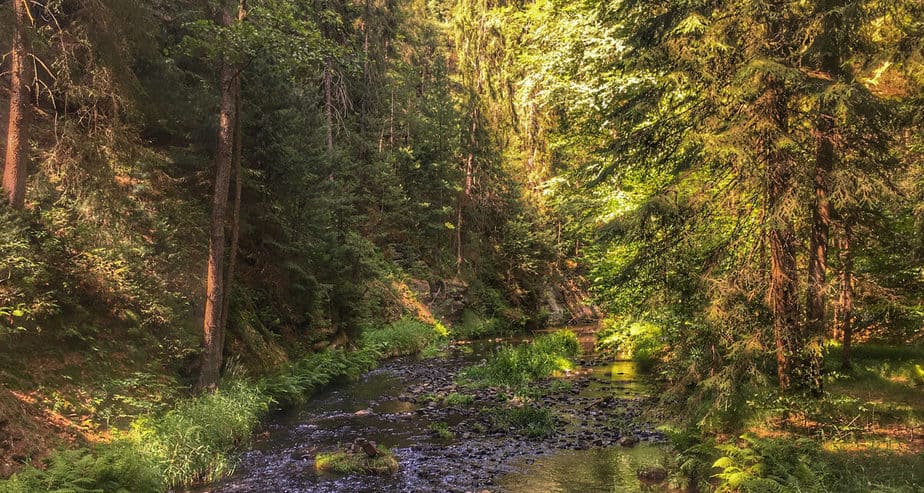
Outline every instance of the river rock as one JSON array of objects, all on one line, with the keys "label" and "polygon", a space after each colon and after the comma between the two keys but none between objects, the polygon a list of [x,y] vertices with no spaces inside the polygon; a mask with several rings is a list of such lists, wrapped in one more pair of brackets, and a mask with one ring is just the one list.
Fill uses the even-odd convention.
[{"label": "river rock", "polygon": [[372,458],[376,457],[380,455],[380,451],[376,448],[376,443],[367,440],[363,438],[357,438],[354,442],[353,447],[355,452],[361,452],[365,453],[368,457]]},{"label": "river rock", "polygon": [[649,484],[655,484],[660,483],[667,479],[668,473],[664,467],[658,466],[650,466],[637,470],[637,477],[642,483]]},{"label": "river rock", "polygon": [[629,436],[624,436],[619,439],[617,443],[621,446],[626,447],[632,447],[636,446],[639,442],[639,438],[630,434]]},{"label": "river rock", "polygon": [[295,460],[314,460],[316,455],[317,455],[318,449],[317,447],[309,447],[296,450],[291,454],[291,458]]}]

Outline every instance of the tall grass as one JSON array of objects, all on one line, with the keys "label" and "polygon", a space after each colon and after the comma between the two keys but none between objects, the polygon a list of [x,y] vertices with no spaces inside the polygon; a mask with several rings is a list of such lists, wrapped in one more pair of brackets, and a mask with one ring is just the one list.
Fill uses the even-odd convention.
[{"label": "tall grass", "polygon": [[406,317],[378,329],[370,329],[364,332],[362,342],[365,347],[374,348],[382,353],[383,357],[392,357],[418,353],[430,345],[440,341],[444,341],[449,337],[449,332],[446,327],[439,323],[431,325],[412,318]]},{"label": "tall grass", "polygon": [[180,402],[175,409],[159,417],[138,419],[133,424],[130,439],[139,451],[154,462],[162,473],[165,484],[174,485],[213,481],[232,471],[234,465],[229,453],[236,447],[246,442],[268,408],[272,398],[260,386],[246,380],[231,380],[227,385],[210,394]]},{"label": "tall grass", "polygon": [[580,346],[575,334],[570,331],[560,331],[537,338],[529,344],[504,347],[496,351],[488,361],[481,365],[471,367],[463,372],[463,378],[476,386],[502,386],[517,389],[535,381],[547,378],[557,372],[571,369],[573,365],[572,360],[580,353]]}]

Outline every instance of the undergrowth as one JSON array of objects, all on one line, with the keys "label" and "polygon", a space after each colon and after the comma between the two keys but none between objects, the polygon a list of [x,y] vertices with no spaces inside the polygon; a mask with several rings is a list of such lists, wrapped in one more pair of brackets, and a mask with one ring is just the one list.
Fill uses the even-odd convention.
[{"label": "undergrowth", "polygon": [[661,328],[655,324],[630,318],[616,317],[608,317],[601,322],[601,329],[597,336],[597,349],[603,352],[629,357],[636,363],[639,370],[645,372],[651,371],[657,363],[659,354],[663,351],[663,342],[661,338]]},{"label": "undergrowth", "polygon": [[446,343],[450,334],[448,329],[440,323],[428,324],[412,318],[404,317],[381,328],[365,330],[363,334],[362,342],[365,347],[375,348],[382,353],[382,357],[390,357],[414,354],[428,349],[428,353],[433,353]]},{"label": "undergrowth", "polygon": [[533,438],[540,438],[548,436],[554,432],[556,421],[555,416],[549,408],[526,405],[520,407],[501,408],[489,411],[493,428],[498,431],[507,432],[524,435]]},{"label": "undergrowth", "polygon": [[381,354],[375,347],[351,352],[333,350],[312,354],[292,364],[279,374],[256,380],[232,373],[220,388],[212,393],[181,401],[171,410],[165,413],[140,417],[133,422],[130,431],[119,436],[112,442],[87,449],[55,451],[46,461],[45,468],[30,466],[6,480],[0,480],[0,493],[29,493],[39,491],[155,492],[170,488],[215,480],[233,471],[233,452],[246,444],[260,420],[274,403],[289,405],[300,402],[312,392],[338,378],[353,378],[374,367]]},{"label": "undergrowth", "polygon": [[475,386],[504,386],[515,390],[522,388],[529,383],[549,377],[558,372],[573,369],[572,360],[579,354],[580,346],[575,334],[570,331],[559,331],[554,333],[541,336],[528,344],[504,347],[496,351],[488,361],[481,365],[471,367],[463,372],[463,380]]},{"label": "undergrowth", "polygon": [[[702,491],[735,492],[788,492],[889,493],[922,491],[924,484],[924,457],[915,443],[914,432],[924,421],[924,396],[917,374],[923,361],[920,347],[894,347],[862,344],[854,348],[852,368],[842,369],[838,347],[829,347],[825,355],[825,394],[818,398],[791,392],[783,394],[769,387],[756,388],[748,403],[751,408],[749,416],[738,428],[738,437],[725,438],[709,425],[710,421],[698,415],[685,416],[686,431],[667,432],[680,456],[680,470],[690,482]],[[734,414],[736,408],[714,411]]]}]

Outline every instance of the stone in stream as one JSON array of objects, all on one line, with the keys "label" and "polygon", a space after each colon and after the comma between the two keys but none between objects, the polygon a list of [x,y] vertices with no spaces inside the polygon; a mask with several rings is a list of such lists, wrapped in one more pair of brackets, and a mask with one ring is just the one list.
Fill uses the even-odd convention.
[{"label": "stone in stream", "polygon": [[292,459],[297,460],[311,460],[313,461],[318,452],[318,447],[308,447],[303,449],[299,449],[295,451],[291,454]]},{"label": "stone in stream", "polygon": [[663,467],[659,466],[651,466],[637,470],[637,479],[644,484],[650,485],[663,482],[668,476],[667,470]]},{"label": "stone in stream", "polygon": [[630,436],[625,436],[619,439],[617,443],[621,446],[626,447],[633,447],[639,443],[639,438],[635,436],[629,435]]},{"label": "stone in stream", "polygon": [[352,445],[352,452],[357,453],[365,453],[368,457],[373,458],[379,456],[380,452],[377,448],[375,442],[369,441],[363,438],[357,438]]}]

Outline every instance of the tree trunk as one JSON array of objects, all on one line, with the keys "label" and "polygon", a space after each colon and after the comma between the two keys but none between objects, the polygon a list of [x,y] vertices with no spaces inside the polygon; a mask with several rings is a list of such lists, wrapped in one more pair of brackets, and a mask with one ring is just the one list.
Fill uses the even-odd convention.
[{"label": "tree trunk", "polygon": [[33,77],[27,44],[27,29],[31,24],[27,0],[12,0],[15,23],[11,54],[11,79],[7,144],[5,163],[2,182],[5,197],[11,207],[21,209],[24,205],[27,171],[27,157],[30,134],[31,113],[30,108],[32,97],[31,84]]},{"label": "tree trunk", "polygon": [[[234,135],[234,145],[232,159],[232,167],[234,171],[235,190],[230,222],[231,236],[227,270],[225,277],[225,292],[223,298],[221,317],[221,336],[220,347],[224,349],[224,343],[228,329],[230,304],[238,250],[240,226],[240,213],[242,194],[242,122],[241,99],[241,67],[238,67],[233,86],[235,108]],[[238,12],[238,22],[243,22],[246,15],[246,6],[244,0],[240,0]]]},{"label": "tree trunk", "polygon": [[[222,311],[225,293],[224,278],[225,227],[228,204],[229,183],[234,150],[235,110],[235,83],[236,69],[234,65],[224,62],[220,71],[220,113],[214,190],[211,219],[207,282],[207,291],[204,321],[204,349],[202,366],[197,387],[201,390],[213,389],[217,386],[222,362],[223,340]],[[221,11],[221,25],[227,27],[232,25],[232,15],[230,6],[227,1]]]},{"label": "tree trunk", "polygon": [[825,285],[831,208],[828,196],[828,181],[835,157],[833,138],[833,117],[825,112],[819,116],[816,125],[817,140],[814,173],[814,201],[812,207],[812,220],[808,267],[808,279],[806,297],[806,315],[805,336],[807,344],[802,358],[803,372],[807,378],[806,382],[813,394],[819,395],[822,389],[821,372],[821,354],[825,329]]},{"label": "tree trunk", "polygon": [[[822,393],[821,365],[823,341],[825,332],[825,286],[830,223],[831,219],[831,207],[828,196],[829,176],[837,159],[835,145],[836,126],[833,112],[822,94],[815,125],[816,146],[813,178],[814,194],[808,268],[808,278],[806,298],[805,346],[801,362],[810,392],[817,396]],[[834,80],[838,80],[841,70],[836,34],[840,27],[838,0],[826,0],[821,3],[824,17],[821,38],[823,51],[819,67]]]},{"label": "tree trunk", "polygon": [[[783,151],[775,147],[773,143],[767,142],[765,151],[768,169],[767,206],[772,218],[772,225],[769,231],[769,240],[771,255],[769,302],[773,318],[773,336],[776,355],[779,386],[786,390],[790,385],[791,359],[798,329],[798,314],[796,259],[797,243],[791,216],[781,203],[792,187],[792,166],[790,157]],[[771,119],[778,133],[788,133],[788,101],[783,83],[769,80],[764,109]]]},{"label": "tree trunk", "polygon": [[848,370],[851,366],[851,349],[853,330],[853,315],[852,311],[853,299],[853,280],[852,225],[851,220],[847,219],[844,223],[843,234],[839,241],[841,266],[839,310],[839,318],[838,322],[843,338],[842,367]]},{"label": "tree trunk", "polygon": [[465,179],[463,193],[459,195],[458,206],[458,210],[456,230],[457,256],[457,275],[461,273],[461,267],[463,263],[462,238],[463,211],[464,205],[470,201],[472,192],[474,168],[474,153],[477,147],[477,133],[478,108],[474,106],[471,113],[472,117],[471,132],[469,138],[469,152],[465,164]]},{"label": "tree trunk", "polygon": [[465,167],[465,186],[462,193],[459,196],[457,210],[456,237],[457,257],[457,275],[461,275],[461,269],[464,259],[463,255],[462,240],[463,212],[464,205],[468,202],[471,193],[473,161],[474,157],[471,151],[467,157]]},{"label": "tree trunk", "polygon": [[325,63],[324,80],[325,102],[326,145],[328,155],[332,155],[333,151],[333,112],[332,79],[332,61],[330,56],[328,56]]}]

